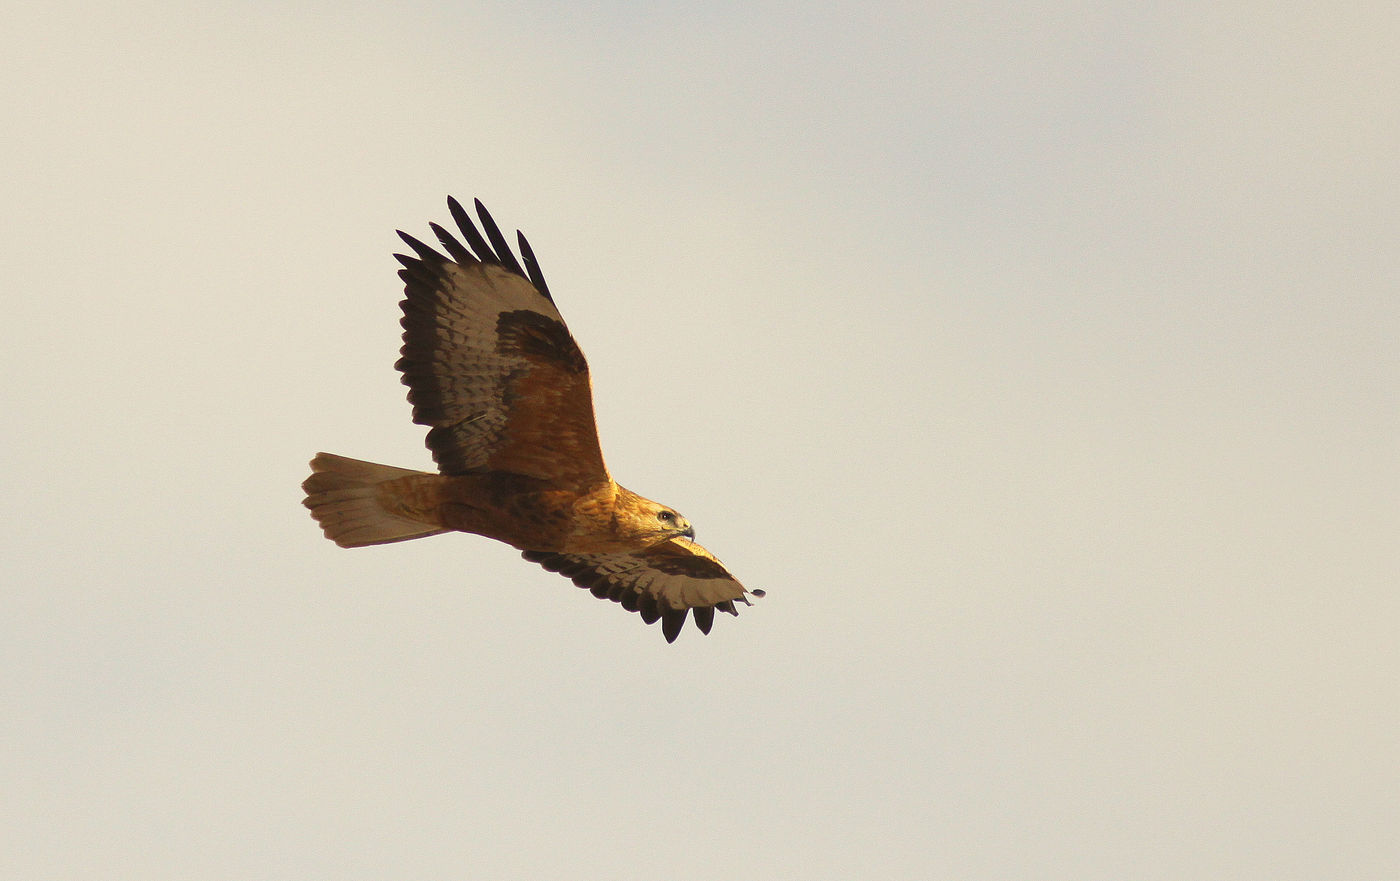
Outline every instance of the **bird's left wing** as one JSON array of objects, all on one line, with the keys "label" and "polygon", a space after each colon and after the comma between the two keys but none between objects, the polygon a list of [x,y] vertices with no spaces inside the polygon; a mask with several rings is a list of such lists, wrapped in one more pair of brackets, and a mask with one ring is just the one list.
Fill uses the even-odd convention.
[{"label": "bird's left wing", "polygon": [[617,602],[630,611],[638,612],[648,625],[661,619],[663,634],[668,642],[673,642],[682,628],[688,613],[692,613],[697,627],[704,633],[710,633],[716,609],[736,616],[735,600],[750,605],[746,595],[763,596],[763,591],[745,589],[711,553],[693,541],[677,538],[638,551],[604,554],[571,554],[542,551],[524,551],[524,558],[569,578],[577,585],[588,589],[597,597]]}]

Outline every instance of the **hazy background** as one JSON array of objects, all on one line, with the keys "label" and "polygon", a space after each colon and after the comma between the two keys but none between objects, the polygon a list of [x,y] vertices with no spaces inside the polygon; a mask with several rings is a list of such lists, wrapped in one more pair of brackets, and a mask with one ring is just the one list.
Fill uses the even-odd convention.
[{"label": "hazy background", "polygon": [[[234,3],[12,3],[0,17],[0,262],[3,267],[0,656],[0,877],[33,879],[852,879],[1388,879],[1400,877],[1400,550],[1400,14],[1391,2],[1281,11],[1275,3],[694,3]],[[397,227],[425,236],[449,194],[483,198],[504,227],[525,229],[594,372],[604,451],[621,481],[688,514],[709,546],[767,600],[677,642],[487,540],[462,535],[349,552],[326,542],[298,502],[307,459],[320,449],[417,468],[431,463],[397,378]]]}]

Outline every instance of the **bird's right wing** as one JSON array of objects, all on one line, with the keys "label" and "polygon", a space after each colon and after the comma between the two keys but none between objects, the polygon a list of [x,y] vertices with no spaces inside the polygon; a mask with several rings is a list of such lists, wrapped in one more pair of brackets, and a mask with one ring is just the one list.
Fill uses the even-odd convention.
[{"label": "bird's right wing", "polygon": [[484,237],[458,202],[449,198],[450,210],[470,248],[438,224],[430,224],[447,256],[400,231],[415,256],[394,255],[404,265],[403,345],[397,367],[403,374],[417,422],[431,427],[426,441],[442,473],[457,474],[483,470],[505,471],[539,478],[564,488],[583,489],[609,480],[597,437],[587,363],[554,304],[533,253],[522,234],[518,239],[525,266],[519,264],[489,213],[476,201]]}]

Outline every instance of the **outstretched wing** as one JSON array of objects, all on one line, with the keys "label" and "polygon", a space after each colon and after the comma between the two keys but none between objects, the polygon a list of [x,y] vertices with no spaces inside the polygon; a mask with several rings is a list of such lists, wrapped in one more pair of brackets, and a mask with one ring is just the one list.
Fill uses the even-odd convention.
[{"label": "outstretched wing", "polygon": [[430,225],[447,257],[400,230],[399,234],[416,256],[397,254],[405,287],[402,357],[396,365],[409,389],[414,421],[431,427],[426,442],[443,474],[492,470],[523,474],[580,490],[608,480],[597,437],[587,363],[555,307],[533,253],[523,235],[517,233],[524,267],[517,261],[495,222],[478,200],[475,204],[485,238],[456,199],[448,198],[449,209],[468,245],[435,223]]},{"label": "outstretched wing", "polygon": [[736,616],[735,600],[750,605],[746,595],[763,596],[763,590],[747,591],[711,553],[693,542],[677,538],[634,552],[607,554],[565,554],[537,551],[524,551],[524,558],[569,578],[578,586],[589,589],[595,596],[617,602],[630,611],[638,612],[647,624],[662,620],[663,633],[668,643],[675,640],[692,609],[696,626],[704,633],[709,634],[716,609]]}]

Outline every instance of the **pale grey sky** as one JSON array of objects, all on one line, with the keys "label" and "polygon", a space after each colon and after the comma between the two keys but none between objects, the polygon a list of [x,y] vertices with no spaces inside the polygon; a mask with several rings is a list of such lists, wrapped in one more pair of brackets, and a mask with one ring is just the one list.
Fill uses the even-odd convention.
[{"label": "pale grey sky", "polygon": [[[189,4],[32,3],[0,13],[0,266],[4,277],[0,634],[0,877],[46,879],[711,879],[1379,879],[1399,877],[1400,586],[1400,15],[1390,3],[1288,10],[1266,3],[833,4]],[[422,236],[449,194],[483,199],[503,226],[524,228],[593,370],[605,453],[620,481],[687,514],[705,543],[766,600],[676,642],[482,538],[451,536],[348,552],[326,542],[298,502],[307,461],[318,449],[415,468],[430,464],[397,377],[397,227]]]}]

